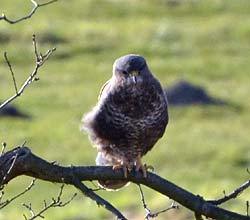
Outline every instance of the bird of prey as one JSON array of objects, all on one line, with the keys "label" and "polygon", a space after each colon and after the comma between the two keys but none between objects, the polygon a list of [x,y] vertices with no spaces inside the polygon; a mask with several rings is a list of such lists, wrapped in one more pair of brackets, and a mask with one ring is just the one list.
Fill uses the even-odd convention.
[{"label": "bird of prey", "polygon": [[[166,95],[159,82],[150,71],[145,59],[138,55],[131,54],[120,57],[113,63],[113,74],[110,80],[105,83],[101,90],[97,105],[88,113],[83,118],[82,128],[87,131],[90,139],[97,148],[98,152],[96,160],[96,164],[106,166],[111,165],[114,169],[123,168],[124,176],[127,177],[127,172],[132,170],[134,166],[136,171],[142,170],[144,178],[147,176],[145,167],[141,161],[141,157],[147,153],[163,135],[168,122],[168,112]],[[119,188],[127,183],[127,181],[119,181],[105,181],[99,182],[106,188],[111,189],[115,189]]]}]

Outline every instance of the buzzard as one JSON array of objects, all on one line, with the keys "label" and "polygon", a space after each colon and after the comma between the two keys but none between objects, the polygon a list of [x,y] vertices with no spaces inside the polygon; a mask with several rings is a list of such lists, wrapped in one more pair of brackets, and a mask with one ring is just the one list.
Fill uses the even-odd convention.
[{"label": "buzzard", "polygon": [[[111,165],[114,169],[123,168],[125,177],[127,177],[127,172],[132,170],[134,166],[136,171],[142,170],[144,178],[146,175],[146,169],[141,161],[141,157],[147,153],[163,135],[168,122],[168,112],[166,96],[159,82],[150,71],[145,59],[138,55],[131,54],[120,57],[113,63],[113,74],[110,80],[105,83],[101,90],[97,105],[88,113],[83,118],[82,128],[87,131],[90,139],[97,148],[98,152],[96,160],[96,164],[106,166]],[[111,189],[115,189],[119,188],[127,183],[127,181],[119,181],[103,181],[99,183],[106,188]]]}]

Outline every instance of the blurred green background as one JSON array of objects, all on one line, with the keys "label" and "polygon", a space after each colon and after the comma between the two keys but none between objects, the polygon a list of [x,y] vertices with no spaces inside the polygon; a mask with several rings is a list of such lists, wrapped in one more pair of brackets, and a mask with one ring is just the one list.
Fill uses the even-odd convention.
[{"label": "blurred green background", "polygon": [[[56,47],[57,51],[39,71],[40,81],[34,82],[14,104],[30,115],[31,119],[0,118],[0,142],[6,141],[10,149],[26,140],[33,152],[50,161],[55,160],[64,165],[94,165],[96,150],[91,145],[87,136],[79,131],[79,126],[82,115],[94,106],[101,86],[111,76],[112,64],[117,57],[129,53],[136,53],[145,56],[151,69],[166,88],[180,78],[205,87],[210,94],[230,102],[230,106],[194,106],[182,108],[170,107],[170,122],[165,135],[143,160],[153,166],[158,174],[193,193],[203,195],[207,200],[223,196],[223,190],[229,192],[248,179],[250,175],[245,171],[250,165],[250,75],[250,2],[246,0],[231,1],[215,0],[208,1],[196,0],[96,0],[72,1],[60,0],[55,3],[39,9],[32,19],[13,25],[0,21],[0,99],[4,99],[13,94],[14,90],[8,68],[3,57],[3,52],[7,51],[15,72],[18,86],[25,80],[34,67],[34,57],[32,43],[32,33],[36,34],[40,50],[44,52],[51,47]],[[48,210],[45,215],[46,219],[70,220],[115,219],[107,211],[79,193],[76,199],[65,208]],[[35,211],[43,207],[43,199],[50,200],[59,191],[59,185],[38,181],[33,189],[14,203],[0,211],[0,220],[22,219],[23,214],[30,214],[21,204],[32,202]],[[137,185],[132,184],[117,192],[99,192],[103,197],[107,199],[119,209],[130,219],[143,219],[144,213]],[[4,12],[11,18],[17,18],[28,13],[32,6],[29,1],[0,0],[0,12]],[[170,205],[171,201],[157,193],[144,188],[147,202],[151,209],[157,211]],[[6,186],[5,199],[23,190],[30,183],[30,178],[22,177],[13,181]],[[245,201],[249,198],[250,189],[236,199],[223,206],[239,213],[246,213]],[[193,219],[193,214],[183,208],[160,215],[159,219],[174,219],[178,220]],[[64,192],[65,201],[75,192],[74,187],[67,186]]]}]

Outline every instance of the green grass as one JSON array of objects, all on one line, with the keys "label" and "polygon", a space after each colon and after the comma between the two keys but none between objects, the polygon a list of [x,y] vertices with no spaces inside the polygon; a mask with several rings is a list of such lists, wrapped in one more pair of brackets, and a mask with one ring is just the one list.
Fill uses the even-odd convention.
[{"label": "green grass", "polygon": [[[221,107],[196,106],[183,108],[170,108],[170,122],[165,135],[149,154],[145,156],[144,161],[154,166],[157,173],[180,186],[210,199],[222,196],[222,190],[229,192],[249,178],[245,168],[250,167],[250,115],[250,79],[249,75],[250,41],[250,4],[248,0],[230,1],[191,1],[186,0],[175,6],[169,5],[167,0],[144,1],[134,0],[105,0],[61,1],[40,9],[31,19],[15,25],[9,25],[0,21],[0,54],[7,50],[15,72],[19,86],[32,70],[34,63],[31,35],[36,32],[39,47],[43,51],[55,46],[57,51],[39,72],[40,81],[31,85],[15,103],[18,107],[32,116],[31,120],[0,118],[0,141],[6,141],[10,149],[26,140],[33,152],[50,161],[57,160],[60,164],[93,165],[97,151],[90,144],[86,135],[80,133],[79,126],[82,114],[90,110],[95,103],[102,84],[111,76],[112,64],[115,58],[128,53],[137,53],[145,56],[151,69],[165,87],[180,79],[185,79],[205,87],[211,95],[227,100],[232,105]],[[51,209],[44,215],[49,219],[67,220],[72,219],[112,219],[111,215],[105,210],[96,206],[94,202],[79,194],[72,204],[62,209]],[[28,213],[20,204],[31,202],[37,211],[43,204],[43,199],[49,199],[57,194],[59,185],[38,181],[34,189],[5,209],[0,211],[0,220],[21,219],[23,213]],[[118,192],[101,192],[102,196],[110,201],[132,219],[143,219],[144,212],[140,201],[139,192],[136,186],[132,184]],[[1,0],[1,10],[12,18],[16,18],[28,12],[30,8],[29,2]],[[14,92],[10,74],[2,56],[0,60],[0,99],[6,98]],[[171,202],[157,193],[145,188],[146,197],[151,208],[158,209],[165,207]],[[6,198],[22,190],[29,182],[30,178],[19,178],[7,185]],[[236,200],[224,206],[241,213],[245,213],[245,202],[249,197],[249,190]],[[183,208],[181,210],[162,215],[159,219],[193,219],[192,215]],[[66,200],[76,191],[68,186],[64,195]]]}]

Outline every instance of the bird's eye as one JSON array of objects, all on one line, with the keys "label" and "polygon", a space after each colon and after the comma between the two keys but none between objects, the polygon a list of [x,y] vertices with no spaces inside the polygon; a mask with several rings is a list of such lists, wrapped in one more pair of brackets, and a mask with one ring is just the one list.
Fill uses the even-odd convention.
[{"label": "bird's eye", "polygon": [[121,72],[125,75],[129,74],[128,73],[128,72],[124,70]]}]

